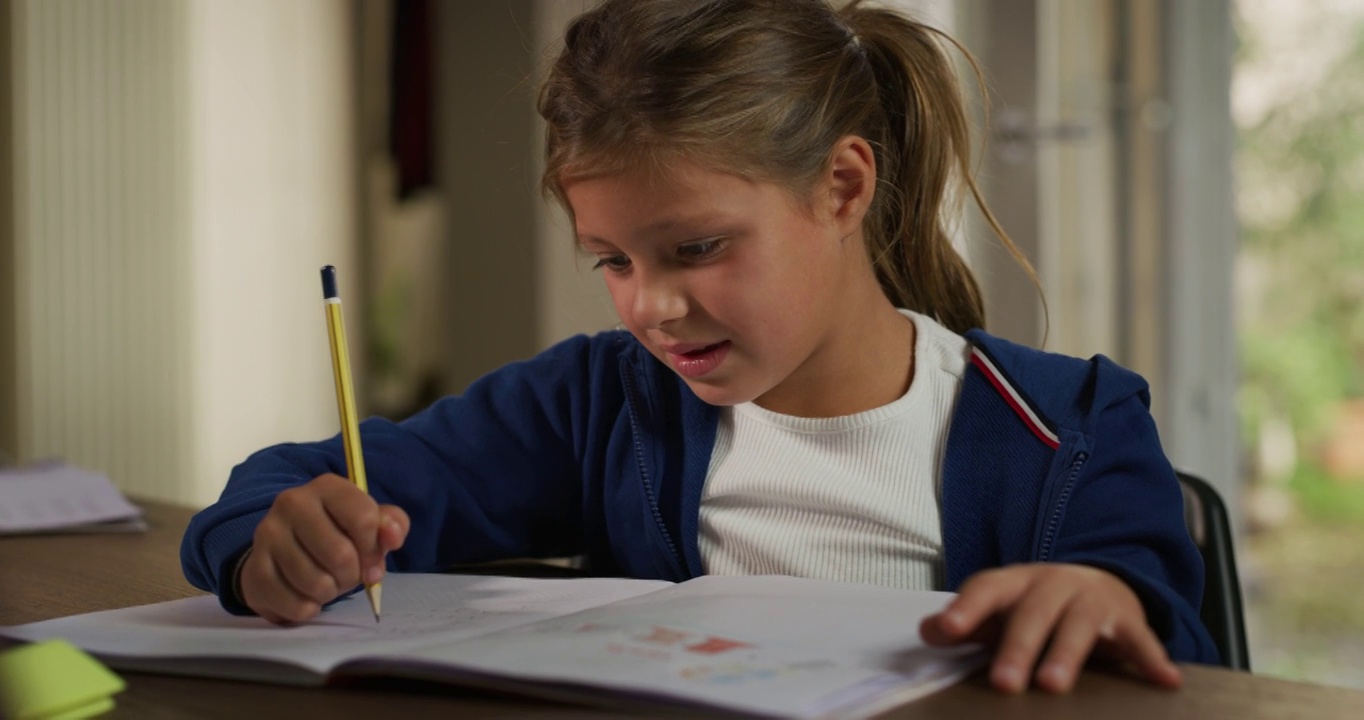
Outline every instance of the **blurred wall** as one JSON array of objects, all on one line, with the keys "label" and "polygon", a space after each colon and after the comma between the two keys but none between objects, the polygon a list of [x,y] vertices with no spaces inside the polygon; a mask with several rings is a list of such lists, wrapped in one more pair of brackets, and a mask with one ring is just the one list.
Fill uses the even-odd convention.
[{"label": "blurred wall", "polygon": [[536,144],[532,129],[534,87],[530,81],[537,53],[531,42],[535,20],[531,0],[509,0],[495,3],[445,2],[436,4],[436,86],[437,170],[446,221],[440,291],[443,314],[439,319],[445,338],[445,391],[457,392],[477,377],[513,359],[530,356],[538,349],[535,314],[541,290],[536,284],[535,220],[539,205],[531,159]]},{"label": "blurred wall", "polygon": [[201,503],[216,496],[229,469],[253,450],[281,441],[317,439],[334,435],[339,427],[319,278],[320,266],[337,265],[351,349],[363,347],[359,270],[354,256],[356,191],[353,130],[352,23],[349,5],[331,0],[195,0],[188,5],[187,84],[190,181],[189,267],[192,279],[192,431],[194,455],[192,479],[181,495]]},{"label": "blurred wall", "polygon": [[0,69],[0,109],[0,464],[14,462],[18,447],[17,407],[18,393],[15,302],[17,298],[15,265],[16,259],[14,236],[13,133],[12,108],[14,53],[12,39],[12,8],[10,2],[0,2]]},{"label": "blurred wall", "polygon": [[[591,271],[591,262],[585,262],[576,248],[572,228],[564,211],[552,200],[548,198],[538,203],[535,216],[535,231],[537,251],[536,283],[539,288],[536,311],[536,336],[539,347],[546,347],[557,341],[579,333],[591,333],[614,327],[619,321],[600,275]],[[535,81],[537,87],[562,48],[562,37],[571,19],[597,4],[594,0],[534,0],[536,18],[533,45],[538,51]],[[537,113],[534,117],[534,138],[530,158],[536,183],[544,168],[543,145],[544,123]],[[533,191],[538,201],[539,191],[537,186]]]},{"label": "blurred wall", "polygon": [[0,68],[12,85],[12,169],[5,176],[14,205],[11,243],[0,246],[14,261],[2,290],[14,298],[0,345],[15,394],[13,407],[2,407],[20,462],[56,456],[108,474],[126,493],[202,505],[217,496],[231,466],[265,443],[333,435],[337,424],[318,275],[325,262],[353,272],[353,169],[349,7],[331,0],[192,0],[125,0],[115,3],[74,0],[11,0],[8,41],[14,60]]}]

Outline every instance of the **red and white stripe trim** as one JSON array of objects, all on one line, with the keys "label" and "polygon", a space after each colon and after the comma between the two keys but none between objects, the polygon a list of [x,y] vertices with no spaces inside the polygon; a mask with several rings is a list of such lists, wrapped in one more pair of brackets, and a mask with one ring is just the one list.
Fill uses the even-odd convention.
[{"label": "red and white stripe trim", "polygon": [[1041,441],[1053,449],[1057,449],[1060,443],[1059,438],[1041,419],[981,349],[973,346],[971,361],[985,376],[1020,418]]}]

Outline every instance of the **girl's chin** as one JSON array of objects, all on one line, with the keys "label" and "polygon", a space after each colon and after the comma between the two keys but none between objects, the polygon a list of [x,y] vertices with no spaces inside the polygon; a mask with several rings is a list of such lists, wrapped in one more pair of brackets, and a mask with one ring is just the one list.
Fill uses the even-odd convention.
[{"label": "girl's chin", "polygon": [[721,407],[732,406],[752,401],[759,394],[751,392],[746,392],[742,389],[731,385],[712,382],[702,382],[683,377],[684,381],[698,398],[709,405]]}]

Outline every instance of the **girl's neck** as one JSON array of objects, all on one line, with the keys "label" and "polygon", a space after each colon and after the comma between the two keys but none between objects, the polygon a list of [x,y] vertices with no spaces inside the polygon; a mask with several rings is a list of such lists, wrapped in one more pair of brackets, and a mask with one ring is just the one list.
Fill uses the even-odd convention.
[{"label": "girl's neck", "polygon": [[854,414],[886,405],[902,397],[913,380],[916,331],[914,323],[898,311],[873,281],[872,292],[844,305],[843,321],[834,325],[825,340],[801,368],[780,385],[756,400],[755,404],[773,412],[802,417],[835,417]]}]

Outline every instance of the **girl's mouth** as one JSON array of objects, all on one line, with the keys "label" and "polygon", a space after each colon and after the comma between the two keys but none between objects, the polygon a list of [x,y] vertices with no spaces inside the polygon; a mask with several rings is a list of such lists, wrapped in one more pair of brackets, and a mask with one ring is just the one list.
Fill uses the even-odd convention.
[{"label": "girl's mouth", "polygon": [[677,373],[685,378],[699,378],[711,372],[721,364],[727,356],[731,345],[730,340],[721,342],[681,352],[676,352],[665,348],[664,351],[670,363]]}]

